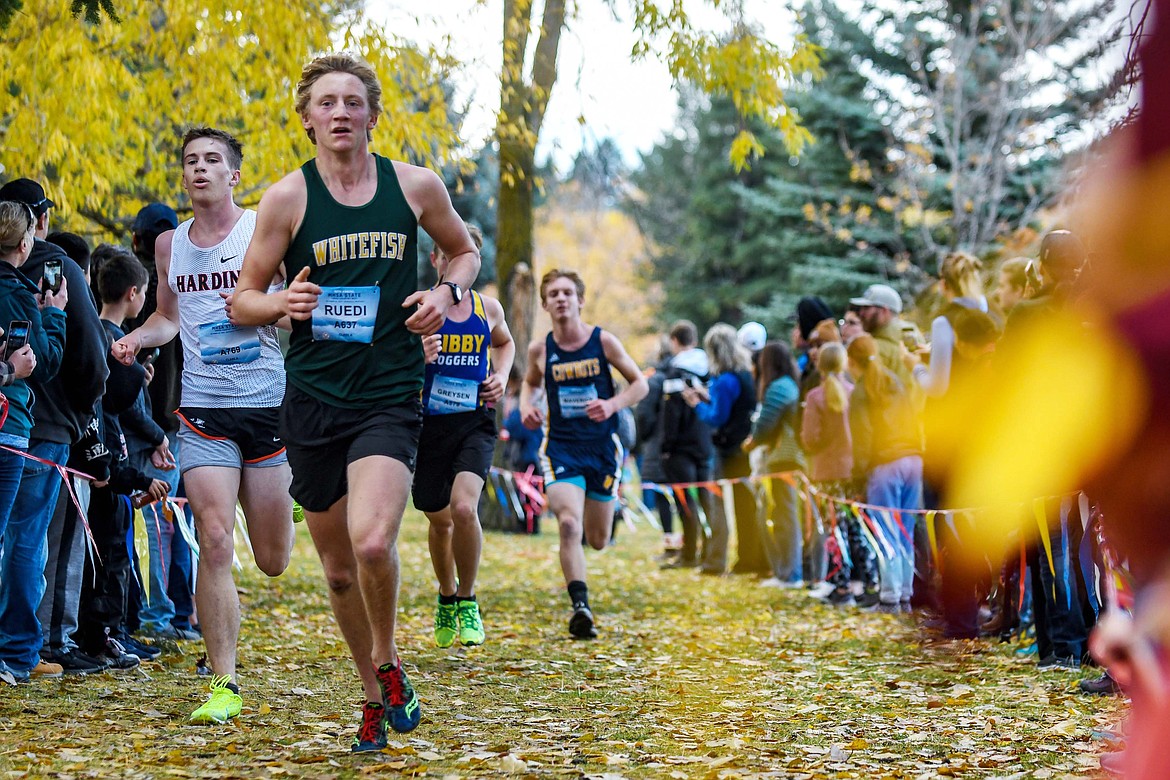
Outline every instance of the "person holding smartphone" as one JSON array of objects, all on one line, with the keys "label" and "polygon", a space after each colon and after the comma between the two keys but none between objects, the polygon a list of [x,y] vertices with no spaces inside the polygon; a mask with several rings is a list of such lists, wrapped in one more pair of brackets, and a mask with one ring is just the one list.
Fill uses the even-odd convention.
[{"label": "person holding smartphone", "polygon": [[[33,376],[42,381],[50,380],[60,368],[65,345],[65,306],[69,295],[64,284],[56,294],[50,291],[43,294],[18,271],[32,251],[36,219],[29,207],[22,203],[0,202],[0,320],[6,331],[4,362],[12,364],[14,380],[6,389],[7,415],[0,427],[0,445],[14,450],[27,451],[33,426],[32,394],[24,378]],[[0,579],[0,611],[34,619],[39,597],[32,603],[20,595],[28,593],[15,578],[41,576],[41,568],[21,566],[30,560],[17,535],[5,533],[24,470],[24,458],[13,452],[0,449],[0,535],[3,539],[3,575]],[[38,655],[0,654],[0,677],[10,682],[26,681],[31,673],[60,676],[62,667],[41,663]]]}]

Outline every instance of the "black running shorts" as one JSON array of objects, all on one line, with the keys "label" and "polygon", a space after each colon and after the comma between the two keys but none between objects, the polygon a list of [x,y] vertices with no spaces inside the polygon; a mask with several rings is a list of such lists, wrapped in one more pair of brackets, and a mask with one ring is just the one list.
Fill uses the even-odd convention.
[{"label": "black running shorts", "polygon": [[327,404],[288,383],[280,413],[280,432],[285,444],[292,472],[291,495],[306,511],[324,512],[348,493],[347,468],[349,464],[365,457],[380,455],[398,460],[414,471],[422,419],[422,409],[419,401],[371,409],[345,409]]},{"label": "black running shorts", "polygon": [[470,472],[486,480],[498,436],[493,410],[484,409],[462,413],[426,416],[419,444],[417,465],[412,490],[413,503],[419,511],[435,512],[449,506],[454,477],[461,472]]},{"label": "black running shorts", "polygon": [[263,408],[204,408],[183,406],[176,411],[183,429],[182,435],[191,433],[191,454],[180,458],[181,471],[202,466],[221,466],[238,468],[261,465],[274,465],[283,461],[284,445],[278,431],[278,411],[277,407]]}]

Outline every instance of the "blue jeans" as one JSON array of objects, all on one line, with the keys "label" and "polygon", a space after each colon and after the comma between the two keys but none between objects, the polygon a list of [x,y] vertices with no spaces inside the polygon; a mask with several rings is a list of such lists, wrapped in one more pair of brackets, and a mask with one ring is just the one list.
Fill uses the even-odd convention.
[{"label": "blue jeans", "polygon": [[[0,563],[0,659],[15,671],[26,672],[37,665],[43,640],[42,629],[36,613],[45,591],[44,570],[47,558],[47,533],[62,484],[61,475],[51,466],[29,460],[24,465],[21,482],[3,539]],[[66,463],[70,445],[38,441],[32,441],[29,448],[30,454],[57,464]]]},{"label": "blue jeans", "polygon": [[[923,507],[922,479],[923,467],[921,456],[913,455],[876,466],[870,472],[867,485],[867,503],[894,510],[917,510]],[[878,512],[877,516],[887,539],[895,552],[889,563],[887,576],[881,584],[880,596],[884,604],[910,600],[913,592],[914,556],[913,538],[915,515],[904,513],[900,515],[901,525],[895,520],[893,512]]]},{"label": "blue jeans", "polygon": [[[21,481],[25,459],[19,455],[0,449],[0,537],[3,537]],[[26,448],[7,445],[15,449],[24,449]]]},{"label": "blue jeans", "polygon": [[[142,511],[145,524],[149,548],[149,599],[143,592],[139,620],[145,630],[158,631],[169,627],[176,615],[175,605],[168,594],[172,557],[172,546],[176,531],[172,522],[168,521],[160,502],[143,507]],[[178,466],[179,444],[177,437],[171,444],[171,450],[176,460],[176,468],[164,470],[154,467],[149,458],[149,451],[136,465],[149,477],[165,481],[170,485],[169,496],[174,497],[178,488],[179,476]]]}]

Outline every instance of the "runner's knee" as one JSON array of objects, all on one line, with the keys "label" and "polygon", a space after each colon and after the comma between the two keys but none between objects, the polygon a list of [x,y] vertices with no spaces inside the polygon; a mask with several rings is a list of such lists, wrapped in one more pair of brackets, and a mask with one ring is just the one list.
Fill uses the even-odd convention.
[{"label": "runner's knee", "polygon": [[199,528],[199,542],[200,560],[206,560],[209,564],[221,566],[225,565],[230,566],[233,560],[234,548],[234,525],[229,522],[216,522],[203,522]]},{"label": "runner's knee", "polygon": [[458,500],[453,500],[451,506],[451,515],[455,525],[461,527],[474,525],[477,521],[477,501],[466,499],[460,499]]}]

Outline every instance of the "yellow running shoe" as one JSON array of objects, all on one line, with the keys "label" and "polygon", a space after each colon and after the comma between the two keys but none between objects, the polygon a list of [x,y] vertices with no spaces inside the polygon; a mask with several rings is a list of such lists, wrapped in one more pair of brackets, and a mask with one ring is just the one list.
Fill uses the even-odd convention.
[{"label": "yellow running shoe", "polygon": [[439,602],[436,606],[434,621],[434,634],[436,645],[441,648],[451,647],[458,633],[457,607],[453,604],[449,605]]},{"label": "yellow running shoe", "polygon": [[222,724],[239,715],[242,708],[242,699],[238,693],[233,692],[231,688],[227,687],[231,682],[231,677],[225,676],[213,677],[210,685],[211,695],[210,699],[191,714],[188,722],[194,724]]},{"label": "yellow running shoe", "polygon": [[485,633],[477,602],[472,600],[461,600],[457,602],[456,608],[459,620],[459,637],[462,645],[479,645],[485,642]]}]

